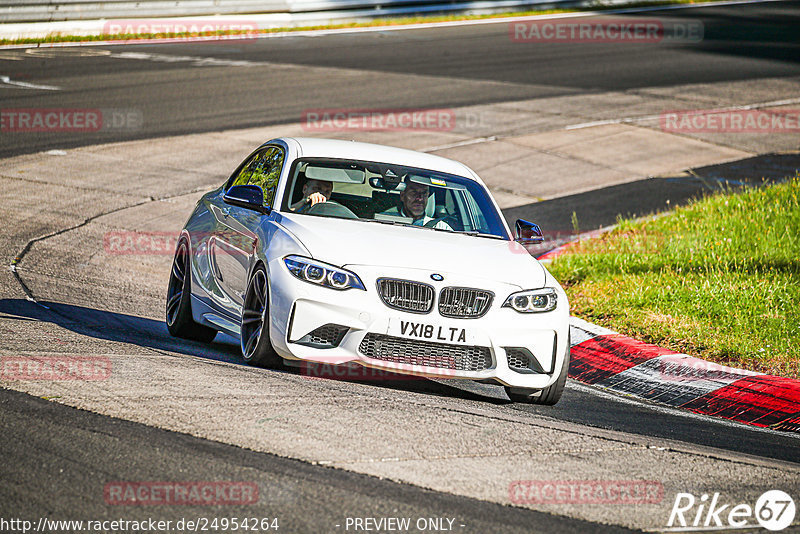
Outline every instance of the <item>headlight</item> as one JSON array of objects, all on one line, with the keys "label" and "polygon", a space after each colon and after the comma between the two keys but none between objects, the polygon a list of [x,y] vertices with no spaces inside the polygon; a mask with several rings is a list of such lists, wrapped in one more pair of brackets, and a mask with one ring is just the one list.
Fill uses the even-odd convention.
[{"label": "headlight", "polygon": [[527,290],[511,294],[506,300],[502,307],[509,307],[520,313],[526,313],[547,312],[555,309],[557,302],[557,295],[555,289],[551,288],[546,288],[535,290]]},{"label": "headlight", "polygon": [[284,258],[284,262],[289,271],[297,278],[306,282],[338,290],[345,290],[351,288],[366,290],[358,276],[350,271],[304,257],[292,255]]}]

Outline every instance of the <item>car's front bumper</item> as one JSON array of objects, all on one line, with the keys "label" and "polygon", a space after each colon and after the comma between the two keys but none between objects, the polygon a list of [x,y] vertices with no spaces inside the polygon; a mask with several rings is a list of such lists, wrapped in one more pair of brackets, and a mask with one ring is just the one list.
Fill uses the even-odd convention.
[{"label": "car's front bumper", "polygon": [[[546,387],[557,379],[568,347],[568,305],[562,290],[554,282],[558,295],[558,306],[550,312],[523,314],[501,306],[509,294],[520,289],[531,289],[485,280],[465,280],[447,272],[443,282],[434,282],[421,276],[428,271],[356,266],[348,266],[362,279],[367,291],[353,289],[338,291],[304,282],[291,275],[279,259],[270,263],[270,335],[274,348],[283,358],[331,364],[356,362],[369,367],[407,374],[477,380],[493,380],[512,387],[538,389]],[[482,317],[474,319],[441,317],[436,307],[427,315],[396,310],[385,305],[378,294],[375,281],[380,275],[423,282],[435,287],[437,294],[441,288],[449,285],[490,289],[496,296],[488,312]],[[308,343],[307,335],[326,325],[342,326],[343,336],[335,347],[321,348]],[[538,363],[539,371],[512,369],[508,363],[508,347],[525,349]],[[417,325],[412,336],[411,324]]]}]

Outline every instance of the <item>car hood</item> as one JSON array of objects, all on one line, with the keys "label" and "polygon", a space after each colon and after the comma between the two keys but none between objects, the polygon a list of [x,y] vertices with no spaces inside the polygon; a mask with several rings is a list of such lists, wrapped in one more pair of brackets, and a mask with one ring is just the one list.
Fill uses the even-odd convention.
[{"label": "car hood", "polygon": [[392,267],[406,269],[423,269],[431,272],[457,274],[464,277],[491,280],[518,286],[522,289],[542,288],[545,283],[545,269],[522,246],[515,242],[413,227],[395,226],[376,223],[293,214],[289,215],[282,214],[280,223],[300,241],[315,259],[343,267],[358,265]]}]

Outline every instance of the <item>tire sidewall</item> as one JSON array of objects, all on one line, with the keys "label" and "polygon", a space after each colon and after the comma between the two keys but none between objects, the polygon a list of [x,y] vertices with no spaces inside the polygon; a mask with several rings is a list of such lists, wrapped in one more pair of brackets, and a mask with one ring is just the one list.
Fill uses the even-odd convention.
[{"label": "tire sidewall", "polygon": [[[175,319],[171,325],[169,322],[168,310],[166,310],[166,320],[168,329],[172,335],[179,335],[180,331],[188,324],[187,319],[191,321],[191,311],[190,300],[191,284],[190,280],[191,276],[190,268],[188,244],[184,240],[179,243],[175,256],[177,257],[182,245],[186,248],[184,263],[184,278],[182,284],[182,292]],[[173,260],[173,269],[174,265],[176,257]],[[167,302],[169,299],[169,288],[168,291],[168,297]],[[170,277],[174,276],[171,271]]]},{"label": "tire sidewall", "polygon": [[261,333],[255,349],[249,359],[244,352],[244,341],[240,339],[240,346],[242,351],[242,355],[245,362],[252,365],[263,365],[269,367],[275,367],[280,365],[282,361],[275,351],[271,342],[270,335],[270,287],[269,278],[266,270],[263,264],[259,264],[253,272],[250,278],[246,292],[246,298],[248,298],[251,291],[253,282],[256,276],[259,271],[263,272],[265,280],[264,310],[261,320]]}]

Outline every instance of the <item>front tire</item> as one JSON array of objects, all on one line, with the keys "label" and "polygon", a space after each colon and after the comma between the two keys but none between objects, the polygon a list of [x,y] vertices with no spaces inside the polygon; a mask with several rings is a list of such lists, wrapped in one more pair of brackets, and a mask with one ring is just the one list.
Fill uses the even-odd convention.
[{"label": "front tire", "polygon": [[568,336],[566,353],[559,376],[556,382],[545,388],[540,390],[533,390],[521,388],[514,388],[506,386],[505,389],[508,396],[513,402],[541,405],[555,405],[561,398],[565,385],[569,369],[571,354],[570,339]]},{"label": "front tire", "polygon": [[197,323],[193,320],[191,306],[191,275],[189,259],[188,245],[185,240],[181,240],[176,251],[172,266],[166,300],[166,320],[168,331],[173,336],[208,343],[212,341],[217,334],[216,330]]},{"label": "front tire", "polygon": [[263,265],[259,265],[254,272],[249,281],[245,296],[242,314],[241,327],[241,347],[244,360],[249,364],[269,368],[281,368],[283,359],[277,354],[272,346],[269,336],[269,288],[266,273]]}]

